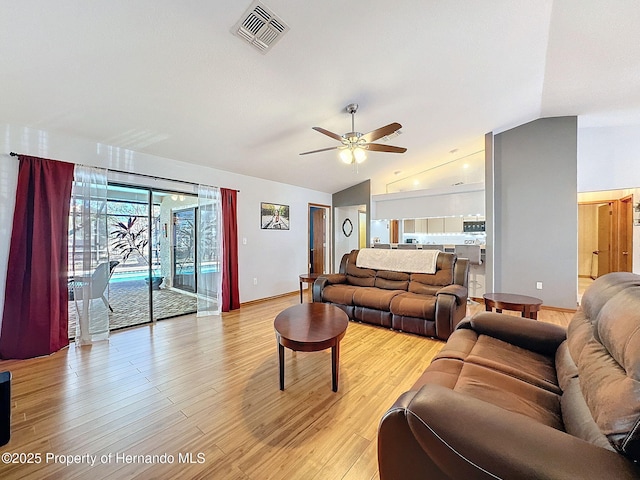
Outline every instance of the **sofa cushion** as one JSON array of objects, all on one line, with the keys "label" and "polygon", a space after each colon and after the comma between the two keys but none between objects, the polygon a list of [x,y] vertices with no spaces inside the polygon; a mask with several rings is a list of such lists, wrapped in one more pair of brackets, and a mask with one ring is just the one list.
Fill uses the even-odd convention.
[{"label": "sofa cushion", "polygon": [[393,315],[403,316],[432,320],[435,318],[436,298],[435,296],[423,295],[405,292],[394,296],[390,304],[390,310]]},{"label": "sofa cushion", "polygon": [[453,390],[457,392],[466,394],[513,412],[525,415],[544,424],[563,431],[560,404],[560,395],[518,379],[499,371],[472,363],[464,362],[459,378]]},{"label": "sofa cushion", "polygon": [[408,290],[409,292],[428,295],[434,295],[440,287],[454,283],[453,278],[454,267],[456,260],[455,254],[441,252],[438,256],[437,263],[437,270],[435,274],[411,273]]},{"label": "sofa cushion", "polygon": [[344,305],[353,305],[353,296],[358,287],[344,284],[336,284],[334,285],[327,285],[322,291],[322,298],[323,302],[326,302]]},{"label": "sofa cushion", "polygon": [[410,274],[406,273],[380,270],[377,273],[374,286],[382,289],[407,291],[410,277]]},{"label": "sofa cushion", "polygon": [[568,342],[564,341],[558,348],[555,357],[555,361],[558,380],[563,393],[561,399],[561,409],[565,431],[571,435],[603,448],[614,450],[607,438],[601,431],[594,420],[581,392],[577,368],[568,350]]},{"label": "sofa cushion", "polygon": [[507,374],[498,370],[452,358],[442,358],[438,360],[434,360],[415,384],[412,389],[418,389],[427,384],[437,384],[516,413],[519,413],[551,427],[563,430],[560,405],[560,395]]},{"label": "sofa cushion", "polygon": [[389,312],[389,307],[392,300],[395,296],[404,292],[400,290],[387,290],[374,287],[361,287],[356,289],[353,295],[353,305],[360,306]]},{"label": "sofa cushion", "polygon": [[[577,366],[582,393],[596,423],[616,449],[634,460],[640,460],[640,287],[628,283],[626,288],[616,294],[602,306],[594,325],[594,333],[579,350],[579,344],[569,341],[570,353]],[[579,317],[572,320],[584,324],[585,320]]]},{"label": "sofa cushion", "polygon": [[585,292],[581,300],[581,309],[586,317],[592,322],[595,323],[602,308],[609,300],[619,292],[633,286],[640,286],[640,276],[629,272],[614,272],[598,278]]},{"label": "sofa cushion", "polygon": [[534,352],[486,335],[479,335],[476,331],[468,329],[458,329],[452,333],[443,349],[434,358],[434,363],[439,359],[455,359],[489,368],[557,394],[561,394],[556,374],[554,356],[547,356]]},{"label": "sofa cushion", "polygon": [[346,268],[347,282],[351,285],[366,287],[373,287],[375,283],[376,271],[371,269],[359,268],[353,263],[348,263]]}]

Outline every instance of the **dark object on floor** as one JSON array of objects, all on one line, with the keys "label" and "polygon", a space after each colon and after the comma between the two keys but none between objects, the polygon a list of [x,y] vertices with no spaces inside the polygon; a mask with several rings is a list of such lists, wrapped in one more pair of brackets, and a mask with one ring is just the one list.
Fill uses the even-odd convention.
[{"label": "dark object on floor", "polygon": [[6,371],[4,372],[0,372],[0,446],[6,445],[9,442],[11,429],[10,427],[11,419],[11,372]]}]

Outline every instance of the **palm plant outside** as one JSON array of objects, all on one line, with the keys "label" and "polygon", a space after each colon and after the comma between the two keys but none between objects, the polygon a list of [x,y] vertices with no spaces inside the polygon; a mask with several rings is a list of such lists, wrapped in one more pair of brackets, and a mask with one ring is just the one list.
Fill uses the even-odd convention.
[{"label": "palm plant outside", "polygon": [[129,217],[126,222],[114,222],[115,229],[111,233],[113,240],[111,245],[112,249],[121,255],[123,264],[127,261],[130,255],[134,253],[148,265],[150,264],[146,254],[148,254],[147,248],[149,241],[146,227],[136,224],[138,217]]}]

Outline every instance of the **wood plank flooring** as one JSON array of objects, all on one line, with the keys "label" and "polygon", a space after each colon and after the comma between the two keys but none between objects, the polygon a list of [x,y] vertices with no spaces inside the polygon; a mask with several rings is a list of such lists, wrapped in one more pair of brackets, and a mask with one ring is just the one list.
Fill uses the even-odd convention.
[{"label": "wood plank flooring", "polygon": [[[82,348],[70,347],[45,358],[0,362],[0,370],[12,370],[12,437],[10,443],[0,449],[0,453],[24,454],[21,463],[0,463],[0,478],[7,479],[163,479],[188,478],[260,480],[282,479],[329,480],[369,480],[378,478],[376,434],[379,420],[395,399],[412,385],[444,342],[351,322],[341,345],[339,392],[331,392],[330,350],[311,353],[285,351],[285,391],[279,391],[277,350],[273,328],[274,317],[283,309],[300,301],[297,292],[287,296],[244,306],[238,311],[211,318],[181,317],[116,332],[105,342]],[[538,319],[566,326],[571,314],[543,309]],[[484,309],[483,305],[470,306],[469,313]]]}]

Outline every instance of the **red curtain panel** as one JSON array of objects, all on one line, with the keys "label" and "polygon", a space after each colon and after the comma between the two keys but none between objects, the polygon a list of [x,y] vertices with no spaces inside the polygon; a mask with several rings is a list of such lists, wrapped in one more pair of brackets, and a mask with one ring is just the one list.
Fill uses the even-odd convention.
[{"label": "red curtain panel", "polygon": [[221,310],[224,312],[240,308],[238,280],[238,253],[237,220],[237,191],[229,189],[221,188],[223,225],[223,233],[222,260],[223,264],[222,281],[222,306]]},{"label": "red curtain panel", "polygon": [[4,309],[0,337],[0,359],[24,359],[50,354],[68,345],[68,314],[67,265],[68,253],[67,246],[69,209],[74,170],[74,164],[19,155],[18,183],[8,264]]}]

